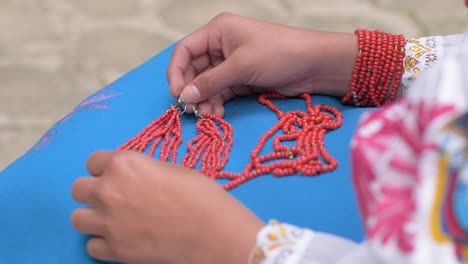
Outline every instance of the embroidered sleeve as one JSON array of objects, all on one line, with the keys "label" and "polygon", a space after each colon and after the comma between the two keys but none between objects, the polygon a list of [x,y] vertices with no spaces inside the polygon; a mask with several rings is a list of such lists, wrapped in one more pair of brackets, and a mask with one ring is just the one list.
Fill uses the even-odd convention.
[{"label": "embroidered sleeve", "polygon": [[257,236],[257,244],[250,257],[248,264],[308,264],[359,263],[364,264],[376,263],[374,258],[370,254],[370,250],[365,246],[332,235],[301,228],[287,224],[272,222],[261,229]]},{"label": "embroidered sleeve", "polygon": [[[363,114],[351,144],[352,176],[359,206],[366,232],[366,242],[375,254],[386,264],[440,264],[468,263],[468,177],[464,173],[464,165],[468,173],[468,155],[465,147],[468,137],[468,119],[464,115],[468,110],[468,97],[466,77],[468,70],[468,38],[464,37],[436,37],[431,43],[430,39],[409,41],[409,56],[418,57],[418,65],[412,67],[415,76],[419,75],[405,98],[384,108]],[[429,71],[422,75],[422,71]]]},{"label": "embroidered sleeve", "polygon": [[426,71],[438,62],[444,55],[444,50],[450,47],[458,45],[461,41],[463,35],[450,35],[448,36],[436,36],[416,38],[411,38],[406,40],[406,56],[404,60],[404,71],[401,90],[404,96],[407,92],[407,89],[411,87],[415,79],[422,73]]}]

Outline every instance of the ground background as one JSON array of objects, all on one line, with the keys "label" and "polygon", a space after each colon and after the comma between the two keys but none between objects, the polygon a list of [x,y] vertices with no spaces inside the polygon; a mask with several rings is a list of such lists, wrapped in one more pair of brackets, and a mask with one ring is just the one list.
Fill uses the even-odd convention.
[{"label": "ground background", "polygon": [[407,36],[442,35],[462,32],[467,21],[463,0],[239,0],[235,1],[205,0],[0,0],[0,170],[23,153],[55,122],[85,97],[143,62],[176,40],[204,24],[219,12],[227,11],[266,20],[321,30],[331,30],[352,32],[356,27],[373,28],[398,33],[403,33]]}]

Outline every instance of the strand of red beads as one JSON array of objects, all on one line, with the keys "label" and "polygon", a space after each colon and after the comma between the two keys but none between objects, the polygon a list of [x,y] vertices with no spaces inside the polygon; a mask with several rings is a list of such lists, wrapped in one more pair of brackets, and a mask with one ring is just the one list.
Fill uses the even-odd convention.
[{"label": "strand of red beads", "polygon": [[395,35],[377,31],[359,29],[354,32],[358,38],[358,52],[354,69],[353,68],[352,78],[349,91],[342,99],[343,104],[352,104],[356,106],[379,106],[393,101],[396,97],[403,73],[403,62],[405,55],[405,40],[403,35]]},{"label": "strand of red beads", "polygon": [[161,116],[145,128],[133,138],[118,148],[118,150],[133,150],[139,152],[143,152],[151,145],[148,155],[152,157],[154,154],[158,146],[161,145],[160,154],[160,160],[165,161],[169,160],[173,163],[175,163],[177,158],[178,149],[182,142],[182,132],[180,116],[184,111],[180,111],[181,103],[177,103],[172,106]]},{"label": "strand of red beads", "polygon": [[371,105],[377,106],[381,104],[382,100],[384,100],[386,92],[386,87],[390,87],[392,81],[392,77],[390,74],[390,65],[388,61],[392,57],[391,53],[391,49],[389,49],[389,44],[388,44],[392,37],[392,34],[379,34],[377,42],[379,43],[376,49],[380,50],[379,55],[379,63],[378,67],[380,75],[379,81],[377,89],[378,91],[374,93],[371,99]]},{"label": "strand of red beads", "polygon": [[[229,155],[233,142],[233,127],[219,115],[211,114],[198,115],[195,109],[195,115],[199,118],[196,124],[198,135],[187,144],[187,153],[182,160],[182,165],[189,168],[194,168],[200,164],[200,171],[213,179],[227,179],[231,181],[223,186],[227,190],[232,189],[247,181],[262,175],[271,174],[278,177],[300,174],[310,176],[334,170],[338,166],[338,162],[325,150],[324,137],[326,133],[337,128],[342,125],[342,115],[336,108],[320,104],[315,106],[312,105],[312,97],[308,94],[299,95],[306,103],[306,111],[282,111],[269,99],[286,99],[285,96],[274,93],[259,95],[259,102],[265,105],[278,116],[278,122],[262,136],[255,148],[250,155],[251,161],[240,174],[222,171],[229,159]],[[144,129],[136,136],[118,149],[123,150],[128,149],[143,152],[151,145],[148,155],[153,156],[156,149],[162,143],[161,147],[160,160],[167,161],[170,157],[172,162],[176,162],[178,148],[182,141],[180,116],[185,110],[181,111],[182,103],[178,103],[172,106],[160,117]],[[261,155],[262,150],[270,139],[273,144],[273,152]],[[295,142],[294,146],[282,145],[286,141]]]},{"label": "strand of red beads", "polygon": [[[262,136],[255,148],[250,154],[251,160],[240,174],[229,172],[220,172],[217,178],[224,178],[231,181],[223,186],[227,190],[232,189],[249,180],[262,175],[269,174],[279,177],[289,176],[298,173],[308,176],[316,175],[333,170],[338,166],[338,162],[325,150],[324,137],[327,132],[336,129],[342,125],[342,114],[334,107],[319,104],[313,107],[310,94],[303,94],[299,97],[305,100],[307,111],[293,111],[283,112],[269,99],[285,99],[286,97],[282,95],[272,93],[260,95],[259,102],[265,105],[278,115],[278,122]],[[273,141],[273,152],[267,154],[259,155],[269,140]],[[294,141],[295,145],[291,147],[281,144],[287,141]]]},{"label": "strand of red beads", "polygon": [[394,63],[394,68],[391,68],[395,75],[393,79],[394,81],[389,95],[386,99],[386,103],[393,101],[396,97],[399,88],[401,83],[401,79],[403,74],[403,63],[405,56],[405,46],[406,42],[403,36],[399,35],[394,37],[393,41],[394,41],[393,45],[393,49],[395,54],[392,59],[393,65]]},{"label": "strand of red beads", "polygon": [[195,168],[200,162],[200,171],[213,179],[216,179],[220,171],[222,171],[228,161],[233,142],[232,138],[233,134],[233,130],[232,126],[218,115],[214,114],[207,114],[199,115],[195,109],[195,114],[198,118],[196,125],[198,135],[187,144],[187,153],[182,160],[182,165],[189,168]]},{"label": "strand of red beads", "polygon": [[374,31],[368,31],[365,35],[365,44],[364,46],[365,50],[363,58],[365,62],[361,71],[360,78],[361,83],[360,90],[356,91],[358,100],[360,105],[368,105],[369,103],[372,92],[375,88],[372,84],[371,79],[372,75],[379,70],[374,67],[374,61],[379,58],[376,58],[376,47],[377,33]]},{"label": "strand of red beads", "polygon": [[361,72],[365,67],[364,60],[368,55],[364,53],[367,46],[365,46],[365,40],[364,31],[355,30],[355,33],[358,38],[358,49],[354,69],[353,67],[352,77],[350,85],[349,91],[342,99],[342,103],[347,104],[353,104],[356,106],[361,106],[357,97],[357,92],[362,85],[361,78],[362,80]]}]

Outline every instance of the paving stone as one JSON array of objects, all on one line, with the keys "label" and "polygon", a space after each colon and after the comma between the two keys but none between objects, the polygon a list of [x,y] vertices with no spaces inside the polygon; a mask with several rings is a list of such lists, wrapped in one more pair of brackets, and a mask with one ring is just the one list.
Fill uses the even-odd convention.
[{"label": "paving stone", "polygon": [[41,119],[45,118],[49,118],[57,120],[75,107],[87,94],[83,90],[77,89],[74,86],[68,73],[50,73],[35,69],[18,66],[11,66],[13,67],[0,68],[0,83],[2,83],[2,89],[0,89],[0,112],[7,115],[12,119],[28,117],[32,119],[37,118]]},{"label": "paving stone", "polygon": [[139,10],[139,6],[138,1],[134,0],[81,0],[77,1],[74,1],[74,4],[79,11],[82,11],[83,14],[99,18],[119,18],[126,17],[138,14]]},{"label": "paving stone", "polygon": [[208,0],[203,1],[191,0],[174,0],[160,10],[159,9],[159,14],[161,17],[170,28],[176,29],[186,34],[191,32],[206,24],[208,22],[219,13],[228,12],[269,21],[273,21],[278,20],[278,17],[264,6],[252,1],[230,1]]},{"label": "paving stone", "polygon": [[[303,27],[327,31],[353,32],[357,28],[379,29],[380,30],[393,33],[401,33],[410,36],[415,36],[419,35],[421,31],[414,21],[396,12],[386,12],[377,8],[370,3],[362,2],[351,5],[348,9],[340,8],[343,2],[333,1],[326,5],[312,6],[311,4],[298,11],[299,15],[294,24]],[[296,2],[292,2],[298,9],[299,4]],[[363,13],[368,15],[364,16]]]},{"label": "paving stone", "polygon": [[358,27],[376,28],[409,36],[428,34],[442,35],[462,32],[468,21],[467,12],[462,0],[270,0],[247,0],[229,1],[207,0],[0,0],[0,52],[0,145],[0,169],[20,155],[39,139],[51,124],[73,108],[85,97],[143,62],[170,44],[173,40],[202,26],[217,14],[225,11],[266,20],[323,30],[352,31]]},{"label": "paving stone", "polygon": [[[450,10],[444,9],[440,9],[445,13],[438,12],[434,10],[420,10],[416,12],[415,16],[423,27],[425,28],[425,34],[432,35],[441,35],[458,34],[462,34],[464,30],[468,24],[468,17],[467,15],[468,9],[462,8],[454,8]],[[451,12],[452,16],[448,17],[447,18],[446,14]]]},{"label": "paving stone", "polygon": [[4,169],[8,165],[14,161],[23,154],[27,151],[39,140],[43,133],[47,131],[48,127],[44,126],[40,127],[34,126],[35,127],[6,128],[0,127],[0,144],[1,148],[0,155],[0,171]]},{"label": "paving stone", "polygon": [[[444,15],[448,18],[455,12],[459,11],[463,11],[465,8],[463,0],[410,0],[412,1],[404,0],[375,0],[376,4],[382,7],[387,10],[391,8],[392,9],[397,9],[402,10],[408,12],[419,12],[419,11],[431,13],[436,12]],[[449,11],[451,13],[445,13]]]},{"label": "paving stone", "polygon": [[[333,13],[328,14],[324,13],[320,13],[320,15],[309,15],[299,19],[297,24],[303,27],[327,31],[350,32],[354,32],[354,30],[358,28],[375,29],[391,33],[396,33],[403,34],[406,36],[419,36],[421,31],[416,24],[409,20],[397,16],[385,15],[379,15],[364,17],[358,14],[349,14],[341,16],[335,16],[334,23],[332,24],[328,23],[329,17],[334,16]],[[395,27],[395,23],[402,27]],[[391,19],[396,19],[393,23]]]},{"label": "paving stone", "polygon": [[464,5],[463,0],[448,0],[442,1],[432,0],[428,1],[422,0],[415,0],[411,1],[401,0],[377,0],[377,4],[382,10],[397,9],[405,13],[409,16],[414,18],[421,26],[424,30],[423,34],[434,35],[444,35],[462,33],[468,21],[467,13],[468,9]]},{"label": "paving stone", "polygon": [[98,30],[84,34],[79,40],[75,57],[76,63],[81,64],[82,69],[86,71],[92,71],[104,68],[110,70],[118,69],[123,73],[130,70],[147,60],[151,57],[159,52],[172,43],[172,41],[156,34],[146,32],[120,28],[122,29],[113,29]]},{"label": "paving stone", "polygon": [[427,30],[427,35],[442,35],[459,34],[463,34],[464,30],[465,30],[467,25],[468,25],[468,21],[464,18],[454,19],[449,23],[448,23],[442,19],[438,19],[434,18],[433,20],[427,19],[429,20],[423,20],[423,22],[422,22],[425,26]]},{"label": "paving stone", "polygon": [[25,1],[31,5],[22,4],[22,5],[18,4],[19,0],[15,2],[11,1],[2,2],[5,0],[1,0],[2,3],[0,7],[0,24],[2,28],[0,35],[0,50],[4,50],[12,46],[28,43],[35,41],[40,41],[57,38],[57,35],[52,32],[52,28],[46,16],[41,8],[33,1]]}]

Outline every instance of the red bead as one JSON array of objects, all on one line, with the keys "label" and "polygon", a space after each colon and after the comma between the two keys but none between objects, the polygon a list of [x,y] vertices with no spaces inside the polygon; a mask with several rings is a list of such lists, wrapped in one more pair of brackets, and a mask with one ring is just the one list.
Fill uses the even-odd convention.
[{"label": "red bead", "polygon": [[358,44],[359,50],[353,72],[349,91],[342,99],[343,104],[354,104],[357,106],[379,106],[394,99],[400,84],[403,73],[403,67],[405,39],[402,35],[394,35],[377,31],[363,30],[359,29],[354,32],[358,37]]}]

